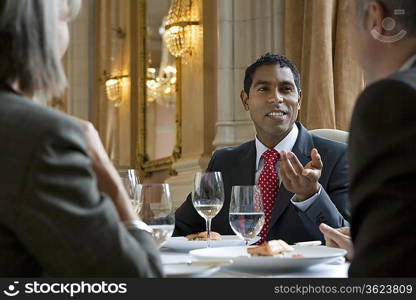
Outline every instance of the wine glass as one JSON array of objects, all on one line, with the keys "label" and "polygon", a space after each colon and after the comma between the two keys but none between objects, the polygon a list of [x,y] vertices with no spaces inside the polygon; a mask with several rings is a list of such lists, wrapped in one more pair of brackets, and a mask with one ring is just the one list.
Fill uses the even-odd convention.
[{"label": "wine glass", "polygon": [[153,229],[153,237],[159,248],[170,238],[173,232],[175,224],[174,210],[169,185],[167,184],[138,184],[138,193],[140,201],[142,201],[143,205],[140,214],[140,218]]},{"label": "wine glass", "polygon": [[229,215],[230,226],[237,236],[245,241],[245,245],[248,246],[249,241],[259,234],[264,224],[265,220],[262,197],[260,187],[255,185],[251,185],[247,186],[233,186],[232,190]]},{"label": "wine glass", "polygon": [[143,203],[142,201],[138,194],[138,186],[140,182],[135,169],[119,169],[118,172],[129,197],[132,205],[136,214],[139,215]]},{"label": "wine glass", "polygon": [[207,247],[210,247],[211,219],[215,217],[222,207],[224,202],[224,189],[223,184],[222,177],[220,172],[197,172],[195,176],[194,182],[194,186],[192,196],[192,202],[196,210],[200,216],[204,218],[206,222],[207,240]]}]

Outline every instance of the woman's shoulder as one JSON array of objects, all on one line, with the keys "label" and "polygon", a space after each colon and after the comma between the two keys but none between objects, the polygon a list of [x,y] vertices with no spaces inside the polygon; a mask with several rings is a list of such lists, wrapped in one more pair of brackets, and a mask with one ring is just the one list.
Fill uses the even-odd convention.
[{"label": "woman's shoulder", "polygon": [[55,127],[60,125],[71,126],[77,126],[76,121],[70,116],[53,108],[39,104],[25,97],[11,93],[6,93],[0,90],[0,115],[4,115],[0,119],[4,122],[15,123],[16,127],[22,126],[29,130],[37,128],[39,129]]},{"label": "woman's shoulder", "polygon": [[45,145],[51,145],[55,146],[61,143],[68,145],[69,142],[73,145],[77,144],[85,148],[85,137],[81,126],[74,117],[50,107],[35,102],[23,96],[0,89],[0,139],[7,148],[12,151],[19,145],[19,151],[26,154]]}]

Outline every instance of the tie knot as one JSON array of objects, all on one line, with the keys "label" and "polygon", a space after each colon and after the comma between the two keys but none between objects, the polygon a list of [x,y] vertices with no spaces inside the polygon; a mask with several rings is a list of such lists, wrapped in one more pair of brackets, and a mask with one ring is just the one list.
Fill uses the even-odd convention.
[{"label": "tie knot", "polygon": [[276,163],[280,158],[280,154],[274,149],[270,149],[265,152],[264,152],[262,156],[265,161],[265,163],[269,163],[276,164]]}]

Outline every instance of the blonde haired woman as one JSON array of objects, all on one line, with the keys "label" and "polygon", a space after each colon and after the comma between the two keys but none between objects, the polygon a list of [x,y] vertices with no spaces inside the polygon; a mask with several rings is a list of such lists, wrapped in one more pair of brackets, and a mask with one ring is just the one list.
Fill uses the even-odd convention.
[{"label": "blonde haired woman", "polygon": [[162,277],[158,252],[148,227],[136,217],[117,173],[104,150],[97,133],[91,124],[78,121],[71,117],[35,103],[30,99],[39,92],[57,96],[65,89],[66,81],[60,60],[67,48],[69,40],[68,21],[77,14],[80,4],[80,0],[0,0],[0,121],[0,276],[15,277],[49,276],[128,277]]}]

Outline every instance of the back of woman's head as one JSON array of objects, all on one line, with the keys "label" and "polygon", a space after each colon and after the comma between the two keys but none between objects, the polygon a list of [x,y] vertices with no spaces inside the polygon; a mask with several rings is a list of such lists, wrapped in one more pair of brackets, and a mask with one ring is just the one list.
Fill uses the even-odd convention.
[{"label": "back of woman's head", "polygon": [[[66,80],[61,62],[61,54],[59,50],[57,25],[58,23],[60,5],[65,2],[62,0],[0,0],[0,83],[9,84],[17,83],[19,88],[23,93],[31,95],[37,92],[48,94],[58,95],[62,92],[66,85]],[[79,3],[79,0],[69,0],[69,2],[75,1]]]}]

